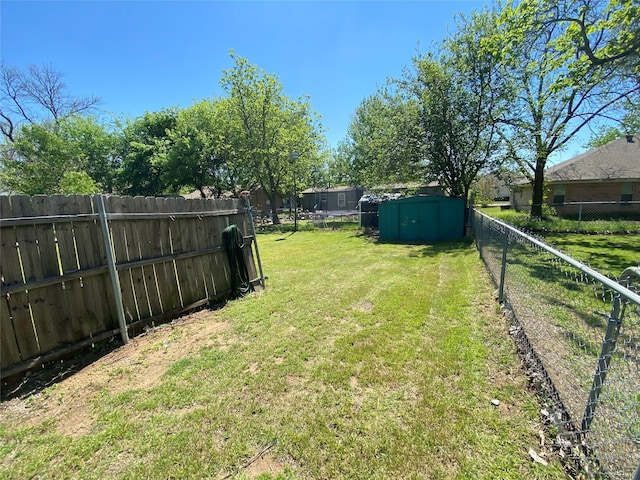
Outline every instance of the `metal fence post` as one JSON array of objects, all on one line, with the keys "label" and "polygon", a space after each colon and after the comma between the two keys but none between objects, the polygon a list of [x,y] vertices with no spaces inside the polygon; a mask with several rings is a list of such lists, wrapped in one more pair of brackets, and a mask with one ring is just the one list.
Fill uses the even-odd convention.
[{"label": "metal fence post", "polygon": [[253,239],[253,242],[255,246],[256,257],[257,259],[260,277],[260,282],[262,287],[265,288],[265,278],[263,272],[259,251],[256,234],[254,222],[249,199],[249,191],[243,191],[241,196],[244,196],[246,209],[247,209],[247,214],[249,218],[249,222]]},{"label": "metal fence post", "polygon": [[128,343],[129,339],[125,316],[120,284],[115,262],[115,257],[112,249],[103,195],[96,195],[98,210],[108,264],[111,285],[114,295],[114,299],[122,340],[124,344]]},{"label": "metal fence post", "polygon": [[482,244],[483,237],[484,231],[484,217],[480,216],[480,224],[478,230],[479,235],[478,236],[478,245],[479,255],[481,259],[483,259]]},{"label": "metal fence post", "polygon": [[622,321],[622,315],[620,315],[620,295],[618,294],[614,297],[612,309],[608,319],[608,324],[599,359],[588,401],[584,413],[581,428],[583,436],[588,432],[592,421],[594,417],[598,399],[602,389],[608,371],[612,353],[615,349]]},{"label": "metal fence post", "polygon": [[503,245],[502,258],[500,279],[499,290],[499,295],[498,299],[500,302],[504,302],[504,290],[506,271],[507,256],[508,244],[508,231],[505,230],[503,236]]},{"label": "metal fence post", "polygon": [[583,205],[584,204],[580,203],[579,208],[579,213],[578,220],[577,231],[580,232],[581,221],[582,215],[582,211]]}]

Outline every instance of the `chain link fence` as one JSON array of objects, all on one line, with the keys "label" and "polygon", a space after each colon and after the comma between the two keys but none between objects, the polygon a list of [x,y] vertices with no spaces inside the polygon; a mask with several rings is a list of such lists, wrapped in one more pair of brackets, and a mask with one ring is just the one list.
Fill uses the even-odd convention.
[{"label": "chain link fence", "polygon": [[[635,230],[637,226],[632,223],[640,221],[640,201],[626,201],[624,202],[577,202],[546,204],[542,206],[545,217],[558,219],[558,229],[580,232],[584,230],[587,223],[592,225],[600,221],[610,224],[613,222],[613,228],[617,231]],[[516,210],[530,213],[531,205],[525,206],[515,206]]]},{"label": "chain link fence", "polygon": [[616,280],[612,280],[530,236],[506,224],[474,210],[473,217],[473,231],[480,254],[499,289],[499,297],[513,322],[510,332],[523,353],[527,375],[546,401],[542,413],[556,437],[555,444],[559,451],[577,471],[586,472],[589,478],[610,478],[621,479],[640,478],[640,295],[640,268],[630,267]]}]

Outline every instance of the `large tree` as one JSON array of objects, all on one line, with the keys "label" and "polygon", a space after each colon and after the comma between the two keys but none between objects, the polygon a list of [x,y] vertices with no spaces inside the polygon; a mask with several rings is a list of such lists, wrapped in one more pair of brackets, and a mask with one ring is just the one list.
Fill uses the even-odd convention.
[{"label": "large tree", "polygon": [[[248,188],[260,186],[270,200],[274,223],[279,223],[276,199],[278,194],[285,195],[293,183],[294,176],[299,178],[307,175],[312,164],[317,162],[323,141],[319,122],[307,99],[292,100],[282,92],[282,86],[276,76],[265,72],[232,52],[234,67],[224,71],[221,84],[228,95],[228,102],[224,103],[228,130],[233,142],[233,156],[237,162],[243,162],[245,166],[239,168],[244,177],[243,186]],[[291,156],[292,152],[298,152],[298,157]]]},{"label": "large tree", "polygon": [[341,156],[342,164],[347,160],[367,185],[435,180],[452,195],[466,198],[472,183],[482,169],[488,168],[496,158],[498,137],[493,119],[502,108],[507,90],[498,68],[499,56],[481,52],[482,39],[495,28],[495,15],[488,12],[475,13],[469,18],[459,17],[457,32],[445,40],[434,52],[414,58],[412,68],[405,71],[401,79],[388,82],[387,86],[363,100],[356,110],[349,128],[349,135],[342,148]]},{"label": "large tree", "polygon": [[15,135],[14,141],[1,146],[1,158],[0,182],[6,191],[27,194],[82,193],[96,193],[100,191],[111,192],[116,168],[114,149],[116,137],[107,127],[94,118],[90,117],[69,116],[57,121],[23,125]]},{"label": "large tree", "polygon": [[443,42],[440,55],[431,54],[414,58],[414,74],[409,74],[403,83],[403,88],[412,94],[420,108],[418,119],[420,137],[414,144],[419,145],[421,154],[426,160],[427,179],[436,181],[452,195],[467,199],[472,184],[476,179],[480,171],[489,169],[497,160],[499,137],[493,119],[502,111],[508,89],[499,71],[499,55],[481,52],[482,39],[491,33],[495,24],[495,15],[487,11],[473,14],[469,18],[459,17],[458,30]]},{"label": "large tree", "polygon": [[361,180],[362,184],[370,187],[387,184],[416,182],[421,180],[424,176],[420,146],[415,141],[418,136],[416,133],[419,108],[415,101],[404,98],[401,91],[391,83],[374,94],[365,98],[357,107],[348,130],[348,136],[341,148],[341,160],[350,162],[352,168],[356,173],[355,177]]},{"label": "large tree", "polygon": [[100,99],[94,96],[75,96],[70,93],[64,81],[64,75],[49,65],[29,65],[23,70],[2,62],[0,66],[0,130],[5,141],[14,142],[17,133],[21,125],[42,124],[46,122],[51,125],[68,116],[87,113],[99,103]]},{"label": "large tree", "polygon": [[[600,47],[611,25],[593,24],[588,28],[590,53],[576,42],[581,28],[572,18],[581,17],[585,3],[594,8],[608,8],[611,16],[624,2],[611,1],[608,6],[601,2],[589,2],[573,0],[522,0],[507,3],[499,19],[500,32],[484,40],[483,45],[488,53],[501,56],[502,75],[516,86],[517,92],[509,109],[497,119],[511,158],[531,181],[533,188],[531,217],[542,217],[542,205],[544,201],[544,173],[549,157],[567,145],[584,127],[602,117],[620,115],[616,110],[623,100],[631,97],[640,87],[633,77],[623,76],[614,67],[614,53],[610,61],[595,69],[591,56],[596,52],[614,52]],[[592,9],[589,19],[595,14]]]},{"label": "large tree", "polygon": [[173,142],[169,135],[170,131],[176,127],[177,119],[177,109],[167,109],[156,112],[147,112],[142,116],[127,122],[122,131],[116,150],[121,166],[117,176],[117,189],[121,194],[150,196],[161,195],[170,191],[169,180],[165,173],[168,153],[171,149]]},{"label": "large tree", "polygon": [[171,145],[164,170],[168,183],[176,192],[183,187],[189,187],[198,190],[203,198],[207,196],[207,189],[211,189],[217,196],[234,187],[229,178],[227,165],[228,141],[222,116],[220,111],[222,107],[220,102],[208,100],[203,100],[177,112],[176,125],[167,132]]}]

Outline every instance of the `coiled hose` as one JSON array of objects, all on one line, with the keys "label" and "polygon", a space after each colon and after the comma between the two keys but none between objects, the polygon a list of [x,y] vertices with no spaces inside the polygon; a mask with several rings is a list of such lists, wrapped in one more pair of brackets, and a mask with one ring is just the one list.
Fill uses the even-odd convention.
[{"label": "coiled hose", "polygon": [[231,287],[234,297],[238,297],[243,296],[249,293],[253,290],[243,252],[244,242],[244,234],[234,223],[223,230],[222,235],[231,271]]}]

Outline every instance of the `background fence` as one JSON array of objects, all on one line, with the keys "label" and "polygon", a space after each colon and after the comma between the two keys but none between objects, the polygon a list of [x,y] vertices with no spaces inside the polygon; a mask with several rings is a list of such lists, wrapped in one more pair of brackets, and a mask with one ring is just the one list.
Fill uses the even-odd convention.
[{"label": "background fence", "polygon": [[[246,208],[236,199],[216,200],[172,198],[55,196],[0,196],[0,264],[2,300],[0,304],[0,355],[1,377],[6,378],[85,346],[121,334],[125,339],[146,324],[168,321],[198,306],[221,301],[231,295],[232,275],[222,238],[224,228],[234,223],[245,233],[252,228]],[[247,236],[243,252],[250,279],[257,281],[251,246],[252,236]]]},{"label": "background fence", "polygon": [[499,295],[515,323],[510,331],[523,351],[529,377],[548,401],[544,412],[553,429],[559,433],[555,443],[565,454],[594,477],[630,479],[639,468],[640,456],[640,297],[638,293],[640,282],[640,268],[631,268],[622,273],[618,283],[555,250],[534,238],[474,210],[473,221],[474,235],[480,254],[499,289]]},{"label": "background fence", "polygon": [[[555,203],[551,205],[543,204],[543,211],[556,215],[558,219],[563,219],[565,222],[563,226],[574,231],[580,232],[584,222],[611,221],[618,221],[620,226],[618,230],[625,231],[625,221],[640,221],[640,201],[629,201],[627,202],[581,202]],[[531,212],[531,205],[514,207],[519,211]]]}]

